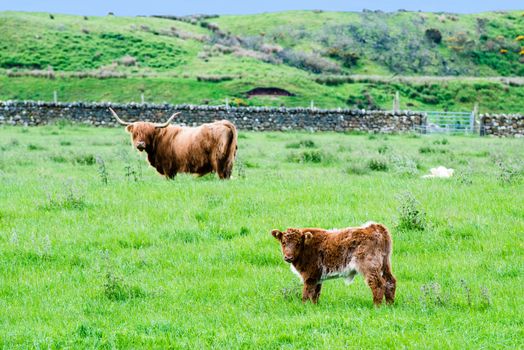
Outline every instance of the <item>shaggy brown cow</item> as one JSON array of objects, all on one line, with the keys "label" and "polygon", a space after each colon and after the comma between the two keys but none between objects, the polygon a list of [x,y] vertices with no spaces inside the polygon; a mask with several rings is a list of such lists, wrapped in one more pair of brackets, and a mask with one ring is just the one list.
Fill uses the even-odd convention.
[{"label": "shaggy brown cow", "polygon": [[131,134],[133,145],[140,151],[146,151],[149,162],[159,173],[169,178],[174,178],[177,173],[192,173],[201,176],[211,172],[216,172],[220,179],[228,179],[231,175],[237,147],[237,130],[231,122],[224,120],[203,124],[198,127],[185,127],[168,125],[178,113],[173,114],[166,123],[158,124],[147,122],[138,122],[130,123],[122,121],[110,107],[111,112],[120,124],[126,125],[126,131]]},{"label": "shaggy brown cow", "polygon": [[327,230],[316,228],[288,228],[285,233],[274,229],[271,234],[280,241],[285,261],[291,263],[291,270],[298,275],[304,284],[302,300],[306,302],[309,298],[313,303],[317,303],[321,290],[322,282],[328,279],[342,277],[346,279],[347,283],[351,283],[354,277],[358,273],[362,274],[373,293],[373,302],[377,305],[381,304],[384,296],[388,305],[394,301],[396,286],[396,280],[391,271],[390,257],[392,250],[392,243],[390,234],[385,226],[375,223],[369,223],[364,226],[333,230]]}]

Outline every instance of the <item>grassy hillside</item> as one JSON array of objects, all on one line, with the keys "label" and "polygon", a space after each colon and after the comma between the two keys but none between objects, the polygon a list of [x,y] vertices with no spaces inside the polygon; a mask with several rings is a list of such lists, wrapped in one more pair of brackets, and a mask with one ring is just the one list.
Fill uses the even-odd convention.
[{"label": "grassy hillside", "polygon": [[[524,316],[522,312],[524,275],[522,233],[524,229],[524,140],[469,137],[350,135],[327,133],[240,133],[235,179],[220,182],[214,175],[196,179],[184,175],[167,182],[133,150],[123,128],[105,129],[60,125],[32,128],[0,127],[0,348],[226,348],[230,349],[449,348],[518,348],[522,346]],[[319,305],[301,304],[301,285],[281,256],[280,246],[270,234],[270,229],[297,226],[346,227],[370,220],[380,221],[391,228],[394,244],[392,264],[398,283],[396,303],[391,307],[373,308],[370,290],[359,276],[350,287],[341,280],[325,281]],[[455,169],[455,177],[447,180],[424,180],[419,177],[440,163]],[[410,222],[426,223],[421,226],[408,226]]]},{"label": "grassy hillside", "polygon": [[[313,99],[318,107],[390,108],[395,91],[400,91],[402,108],[468,110],[478,101],[482,111],[518,112],[523,110],[524,84],[485,80],[481,77],[504,76],[524,76],[524,36],[524,17],[522,11],[460,15],[404,12],[390,13],[343,13],[303,11],[241,16],[163,18],[141,17],[91,17],[38,13],[0,12],[0,82],[0,99],[51,99],[54,90],[58,90],[60,99],[138,101],[143,92],[149,101],[183,103],[223,103],[226,97],[238,104],[308,106]],[[262,97],[247,99],[244,92],[259,86],[272,86],[286,89],[297,96],[291,97]],[[444,81],[432,80],[430,76],[456,76]],[[461,81],[460,76],[476,76],[477,80]],[[379,81],[365,78],[372,75],[384,78]],[[409,79],[417,76],[426,76],[423,81]]]}]

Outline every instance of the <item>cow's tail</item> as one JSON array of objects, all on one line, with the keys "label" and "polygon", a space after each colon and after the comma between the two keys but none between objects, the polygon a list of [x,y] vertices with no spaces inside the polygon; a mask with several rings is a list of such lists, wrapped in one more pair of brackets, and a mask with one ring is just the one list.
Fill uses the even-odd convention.
[{"label": "cow's tail", "polygon": [[237,148],[237,131],[235,126],[231,123],[227,121],[224,125],[229,131],[228,139],[222,152],[225,155],[223,164],[223,168],[222,172],[223,178],[227,179],[231,177],[234,162],[236,158]]},{"label": "cow's tail", "polygon": [[392,303],[394,302],[396,286],[396,280],[392,272],[391,264],[392,244],[392,239],[390,233],[386,227],[380,224],[376,224],[377,228],[382,234],[384,241],[384,249],[382,269],[382,274],[385,281],[385,295],[387,303]]}]

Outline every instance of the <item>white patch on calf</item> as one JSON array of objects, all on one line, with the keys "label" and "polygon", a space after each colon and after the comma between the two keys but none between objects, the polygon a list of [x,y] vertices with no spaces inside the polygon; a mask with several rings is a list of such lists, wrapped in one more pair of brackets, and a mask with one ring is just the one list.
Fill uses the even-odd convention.
[{"label": "white patch on calf", "polygon": [[321,279],[322,281],[330,279],[339,278],[346,278],[346,283],[350,284],[355,276],[358,272],[358,267],[354,257],[347,264],[340,267],[334,270],[327,270],[323,266]]},{"label": "white patch on calf", "polygon": [[302,275],[297,271],[293,264],[290,264],[291,271],[296,275],[298,276],[302,283],[304,282],[303,279]]}]

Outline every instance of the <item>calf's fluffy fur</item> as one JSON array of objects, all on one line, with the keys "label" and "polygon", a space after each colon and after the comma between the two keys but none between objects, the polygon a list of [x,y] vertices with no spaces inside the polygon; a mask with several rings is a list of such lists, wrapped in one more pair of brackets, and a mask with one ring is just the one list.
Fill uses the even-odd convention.
[{"label": "calf's fluffy fur", "polygon": [[304,284],[302,299],[305,303],[308,299],[317,304],[323,281],[328,279],[341,277],[350,283],[357,273],[362,275],[373,293],[373,301],[375,305],[380,305],[384,297],[389,305],[394,302],[396,286],[396,280],[392,273],[390,258],[392,250],[392,242],[390,234],[385,226],[375,223],[369,223],[359,227],[352,227],[334,230],[327,230],[316,228],[289,228],[284,232],[275,229],[271,232],[274,237],[280,241],[284,259],[291,264],[292,270],[299,275]]}]

